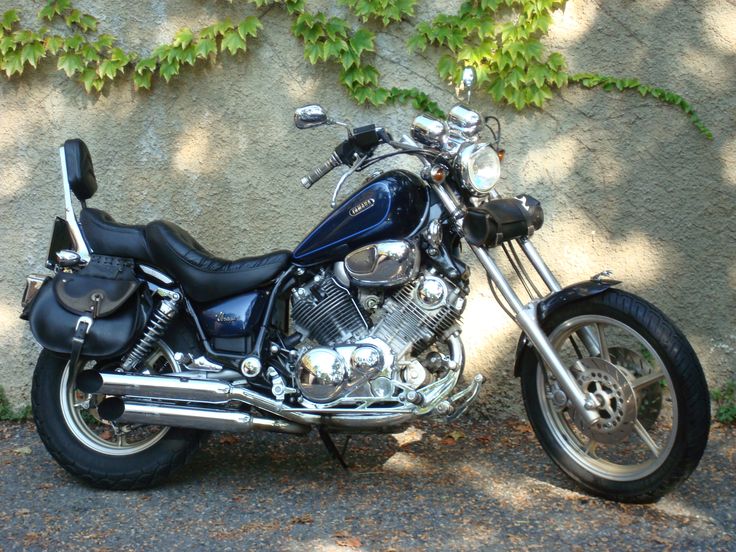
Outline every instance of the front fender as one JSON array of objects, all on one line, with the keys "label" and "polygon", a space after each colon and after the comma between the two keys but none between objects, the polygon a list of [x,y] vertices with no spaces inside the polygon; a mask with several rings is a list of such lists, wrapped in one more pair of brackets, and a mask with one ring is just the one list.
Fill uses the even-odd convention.
[{"label": "front fender", "polygon": [[[579,282],[566,287],[542,299],[537,305],[537,318],[540,324],[554,312],[567,304],[600,294],[621,282],[616,280],[606,279],[597,279]],[[522,333],[518,342],[515,356],[514,371],[514,376],[519,377],[524,354],[527,349],[531,350],[533,346],[524,332]]]}]

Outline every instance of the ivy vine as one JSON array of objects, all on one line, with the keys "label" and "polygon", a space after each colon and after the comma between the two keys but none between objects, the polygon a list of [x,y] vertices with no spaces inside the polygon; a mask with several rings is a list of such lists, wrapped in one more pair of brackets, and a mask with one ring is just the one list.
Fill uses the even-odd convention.
[{"label": "ivy vine", "polygon": [[[456,14],[440,14],[432,20],[418,23],[407,44],[410,51],[421,52],[433,47],[440,53],[437,70],[441,79],[457,85],[464,65],[476,68],[479,87],[496,102],[509,104],[519,110],[531,106],[541,108],[559,89],[574,84],[587,88],[600,87],[605,90],[633,90],[677,107],[685,113],[701,133],[712,139],[712,134],[685,99],[673,92],[644,84],[634,78],[620,78],[591,73],[570,74],[564,56],[558,52],[548,52],[541,41],[552,23],[552,13],[564,6],[566,0],[464,0]],[[157,45],[147,56],[123,50],[114,36],[99,33],[97,18],[73,7],[70,0],[47,0],[36,16],[43,25],[37,30],[21,28],[18,10],[7,10],[0,20],[0,69],[10,78],[21,75],[27,67],[37,68],[43,58],[56,57],[57,68],[82,83],[87,92],[101,92],[107,83],[129,74],[136,89],[150,90],[156,77],[167,83],[188,66],[215,61],[220,54],[235,56],[247,50],[249,40],[257,38],[263,26],[258,16],[249,14],[237,22],[227,18],[198,30],[183,28],[176,33],[171,43]],[[441,116],[443,111],[426,93],[415,88],[383,87],[380,82],[380,71],[370,62],[376,51],[375,29],[401,23],[414,16],[415,0],[338,0],[352,15],[355,25],[344,18],[306,10],[305,0],[248,0],[257,8],[278,5],[293,17],[292,34],[303,42],[305,59],[313,64],[330,62],[339,70],[339,81],[359,104],[411,103],[415,108]]]}]

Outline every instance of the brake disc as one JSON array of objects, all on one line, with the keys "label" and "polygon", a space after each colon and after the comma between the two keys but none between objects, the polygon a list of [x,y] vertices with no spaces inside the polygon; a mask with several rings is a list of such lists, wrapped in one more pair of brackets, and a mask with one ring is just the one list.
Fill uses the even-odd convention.
[{"label": "brake disc", "polygon": [[[663,400],[662,388],[658,385],[650,385],[640,389],[637,393],[638,411],[637,415],[639,420],[647,430],[653,427],[660,414]],[[611,347],[609,351],[611,361],[618,366],[625,369],[630,372],[634,379],[650,374],[654,368],[650,362],[647,362],[644,356],[627,348],[621,347]]]},{"label": "brake disc", "polygon": [[629,381],[623,371],[610,362],[594,357],[582,358],[576,363],[575,377],[584,392],[592,394],[597,402],[596,410],[600,418],[595,424],[588,425],[577,410],[573,414],[573,419],[578,428],[587,436],[601,443],[618,443],[624,440],[634,429],[634,424],[637,418],[637,397]]}]

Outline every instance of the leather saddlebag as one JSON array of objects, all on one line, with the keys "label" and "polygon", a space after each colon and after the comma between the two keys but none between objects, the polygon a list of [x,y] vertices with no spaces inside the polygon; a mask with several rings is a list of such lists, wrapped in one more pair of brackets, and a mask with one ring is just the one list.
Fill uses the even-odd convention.
[{"label": "leather saddlebag", "polygon": [[[58,354],[72,354],[74,337],[82,336],[81,356],[91,359],[113,358],[122,355],[133,343],[142,330],[146,320],[146,309],[142,300],[145,289],[134,273],[132,260],[98,255],[93,255],[89,263],[77,272],[59,272],[41,287],[29,308],[28,319],[34,337],[42,347]],[[81,324],[86,332],[80,331]]]}]

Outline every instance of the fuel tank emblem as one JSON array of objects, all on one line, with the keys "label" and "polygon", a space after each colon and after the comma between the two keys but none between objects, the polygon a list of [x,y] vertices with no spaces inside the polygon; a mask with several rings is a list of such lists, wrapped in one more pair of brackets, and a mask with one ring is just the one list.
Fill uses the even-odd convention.
[{"label": "fuel tank emblem", "polygon": [[364,211],[374,206],[375,202],[375,198],[369,198],[359,203],[350,209],[349,213],[351,216],[355,216]]}]

